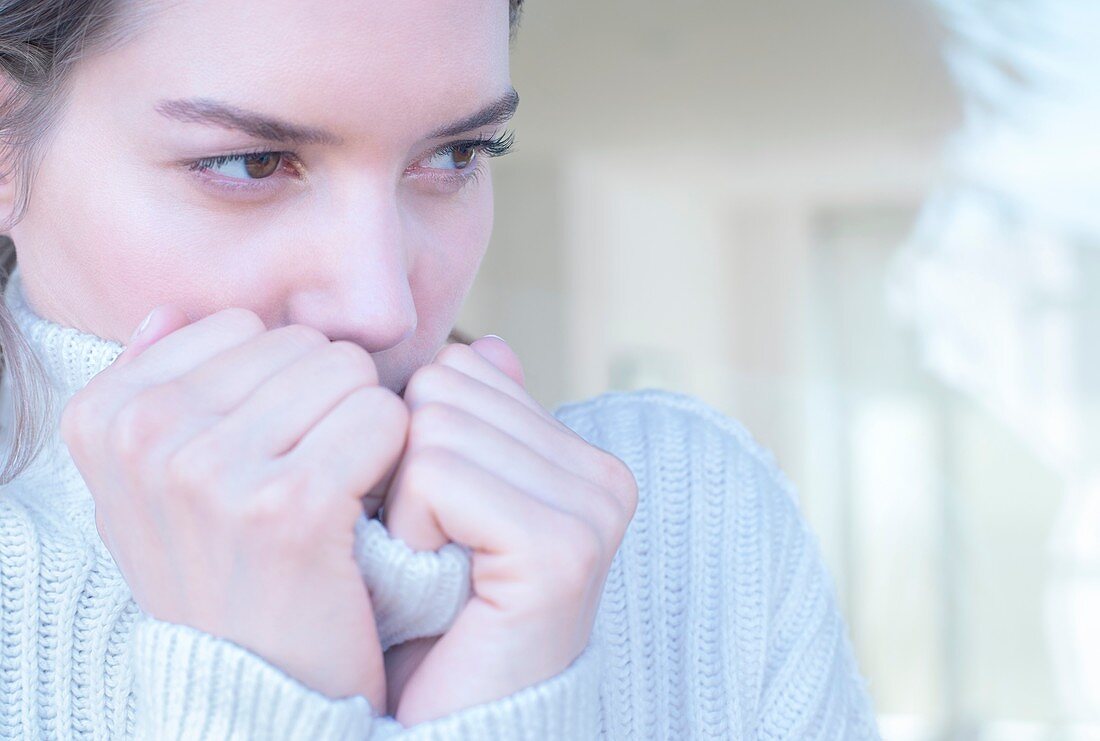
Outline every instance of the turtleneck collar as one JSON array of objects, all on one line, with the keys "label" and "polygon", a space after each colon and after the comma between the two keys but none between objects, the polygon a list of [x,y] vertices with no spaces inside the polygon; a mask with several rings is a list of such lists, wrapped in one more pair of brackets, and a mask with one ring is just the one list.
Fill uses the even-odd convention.
[{"label": "turtleneck collar", "polygon": [[[120,343],[53,322],[37,314],[29,305],[18,266],[12,270],[3,292],[3,299],[17,328],[43,367],[53,400],[53,407],[39,410],[43,423],[47,426],[45,446],[18,479],[36,479],[42,475],[72,479],[76,475],[68,449],[60,437],[58,427],[61,412],[74,394],[85,386],[96,375],[110,365],[126,347]],[[3,417],[3,450],[8,450],[11,443],[11,427],[14,423],[9,371],[5,364],[0,389],[0,413]],[[73,486],[74,492],[81,499],[80,487]]]},{"label": "turtleneck collar", "polygon": [[36,314],[27,301],[18,264],[12,271],[4,292],[4,300],[12,315],[14,321],[49,374],[62,406],[97,374],[109,366],[124,349],[121,343],[53,322]]}]

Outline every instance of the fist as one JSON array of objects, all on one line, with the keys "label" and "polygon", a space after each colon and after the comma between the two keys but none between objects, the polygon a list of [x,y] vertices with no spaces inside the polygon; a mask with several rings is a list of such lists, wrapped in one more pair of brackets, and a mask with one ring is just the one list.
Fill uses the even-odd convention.
[{"label": "fist", "polygon": [[232,307],[194,322],[175,306],[163,306],[114,363],[78,392],[63,410],[60,432],[94,499],[98,530],[142,610],[158,619],[192,626],[243,645],[314,689],[334,697],[362,694],[379,709],[385,705],[385,677],[370,601],[352,555],[353,526],[361,510],[359,497],[397,464],[409,418],[402,400],[379,384],[372,357],[353,343],[329,341],[321,332],[298,324],[268,330],[254,312]]},{"label": "fist", "polygon": [[391,705],[398,720],[407,726],[507,695],[561,672],[581,653],[589,639],[606,576],[637,505],[637,484],[629,468],[614,455],[588,443],[542,407],[526,392],[520,360],[502,339],[489,337],[470,344],[449,344],[410,378],[403,398],[409,410],[409,433],[405,452],[385,493],[383,520],[392,534],[417,549],[436,549],[451,540],[470,547],[473,596],[445,635],[396,647],[387,656]]}]

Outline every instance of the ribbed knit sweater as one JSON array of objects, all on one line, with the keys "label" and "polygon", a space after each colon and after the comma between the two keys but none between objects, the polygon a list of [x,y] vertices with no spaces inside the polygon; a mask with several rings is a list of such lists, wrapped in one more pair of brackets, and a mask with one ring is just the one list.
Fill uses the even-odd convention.
[{"label": "ribbed knit sweater", "polygon": [[[558,407],[552,414],[592,444],[619,456],[633,471],[639,487],[639,504],[608,575],[590,642],[584,652],[560,674],[511,695],[406,728],[361,697],[332,698],[313,690],[238,644],[197,629],[152,618],[138,607],[95,526],[93,500],[51,418],[48,445],[25,472],[0,490],[0,590],[3,644],[0,651],[0,737],[25,739],[487,739],[878,739],[873,710],[816,538],[802,518],[795,492],[773,458],[738,422],[688,394],[647,388],[629,392],[614,391]],[[414,552],[365,514],[356,525],[354,554],[371,597],[384,647],[446,631],[470,594],[469,550],[452,543],[435,552]],[[115,360],[124,345],[41,318],[28,305],[17,267],[3,295],[19,330],[47,370],[59,413],[70,397]],[[13,417],[9,378],[0,387],[3,445],[9,445]]]}]

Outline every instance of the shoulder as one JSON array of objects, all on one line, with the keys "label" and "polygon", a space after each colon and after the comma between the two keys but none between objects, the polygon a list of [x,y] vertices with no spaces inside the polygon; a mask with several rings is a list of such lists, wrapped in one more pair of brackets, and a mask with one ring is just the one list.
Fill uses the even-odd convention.
[{"label": "shoulder", "polygon": [[590,435],[606,442],[621,442],[642,436],[650,443],[667,443],[677,435],[718,435],[766,467],[775,467],[774,454],[759,443],[742,423],[696,396],[687,393],[657,388],[645,388],[631,391],[607,391],[586,399],[561,404],[553,412],[554,416],[586,439]]},{"label": "shoulder", "polygon": [[[758,442],[743,424],[693,395],[658,389],[613,391],[558,407],[554,415],[583,438],[624,460],[638,481],[638,508],[616,556],[601,605],[600,630],[613,654],[610,665],[623,673],[646,657],[661,656],[660,664],[680,673],[674,682],[691,697],[714,698],[713,716],[725,718],[745,736],[876,738],[873,712],[817,538],[803,516],[793,484],[780,469],[773,453]],[[694,656],[696,671],[688,671],[682,656]],[[616,716],[619,700],[611,698],[609,712]],[[632,625],[652,626],[653,630],[634,631]],[[812,730],[825,717],[831,725]]]},{"label": "shoulder", "polygon": [[[800,570],[823,571],[818,542],[803,515],[795,487],[780,468],[773,453],[757,441],[742,423],[694,395],[659,389],[612,391],[559,407],[555,415],[588,442],[613,454],[630,467],[638,486],[638,505],[621,547],[620,559],[641,569],[685,569],[688,563],[709,564],[738,590],[742,604],[757,604],[763,621],[798,584],[792,573]],[[668,573],[670,583],[683,583],[683,573]]]},{"label": "shoulder", "polygon": [[633,472],[638,484],[638,507],[620,549],[623,562],[640,570],[668,570],[666,582],[683,585],[687,593],[704,586],[678,572],[704,564],[715,573],[696,576],[726,583],[741,605],[742,618],[752,612],[757,625],[768,624],[795,601],[814,600],[833,590],[817,537],[803,515],[795,486],[780,468],[773,452],[758,442],[742,423],[694,395],[659,389],[644,389],[626,392],[613,391],[557,408],[560,420],[592,444],[620,458]]},{"label": "shoulder", "polygon": [[762,445],[741,422],[694,395],[658,388],[646,388],[632,391],[608,391],[589,398],[560,405],[553,411],[556,418],[590,443],[615,455],[630,467],[638,481],[640,500],[669,496],[670,492],[691,490],[693,499],[714,498],[714,505],[732,505],[734,500],[767,508],[798,519],[799,506],[795,487],[781,469],[772,451]]}]

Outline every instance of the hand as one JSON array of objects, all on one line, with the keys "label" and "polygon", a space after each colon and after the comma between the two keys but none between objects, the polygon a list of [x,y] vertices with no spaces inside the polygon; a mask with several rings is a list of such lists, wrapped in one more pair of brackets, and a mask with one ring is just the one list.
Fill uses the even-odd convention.
[{"label": "hand", "polygon": [[299,324],[268,330],[254,312],[232,307],[193,322],[176,306],[159,306],[145,332],[133,340],[115,361],[75,395],[62,412],[60,431],[95,501],[97,528],[142,610],[157,619],[191,626],[246,647],[301,682],[333,698],[363,694],[378,710],[385,707],[385,673],[370,600],[352,556],[353,526],[362,509],[358,498],[397,464],[408,424],[407,410],[398,396],[380,385],[371,355],[350,342],[330,342],[322,333]]},{"label": "hand", "polygon": [[416,370],[403,393],[410,415],[407,447],[386,494],[382,517],[390,532],[416,549],[436,549],[452,540],[472,548],[473,596],[443,637],[416,640],[390,650],[387,657],[391,704],[398,721],[408,726],[506,696],[562,672],[583,650],[588,642],[610,564],[637,506],[637,485],[629,468],[617,457],[588,443],[538,404],[525,392],[519,360],[502,340],[484,337],[468,346],[458,343],[444,346],[431,363]]}]

